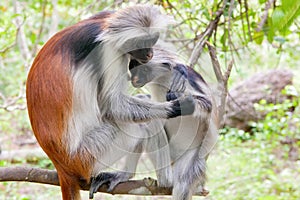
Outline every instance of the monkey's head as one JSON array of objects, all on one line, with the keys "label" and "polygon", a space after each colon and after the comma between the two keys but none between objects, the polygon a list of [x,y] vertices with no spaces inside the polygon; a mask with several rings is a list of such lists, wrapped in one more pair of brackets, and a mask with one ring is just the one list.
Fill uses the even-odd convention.
[{"label": "monkey's head", "polygon": [[172,75],[173,68],[179,63],[181,63],[181,62],[178,58],[177,54],[167,49],[167,47],[157,44],[153,47],[154,51],[154,55],[152,59],[147,63],[142,64],[138,61],[134,59],[131,60],[129,64],[129,68],[131,75],[131,81],[133,86],[138,88],[141,87],[150,82],[154,82],[158,81],[160,83],[164,81],[165,79],[167,83],[167,77]]},{"label": "monkey's head", "polygon": [[152,59],[153,55],[153,47],[157,41],[159,37],[159,33],[157,32],[155,33],[150,35],[138,37],[131,39],[125,42],[122,48],[122,50],[130,55],[131,59],[131,60],[135,60],[140,63],[143,64],[147,63],[148,62]]},{"label": "monkey's head", "polygon": [[171,67],[170,63],[154,63],[151,61],[146,64],[141,64],[137,61],[135,60],[131,60],[129,66],[130,71],[131,75],[131,82],[134,87],[138,88],[142,87],[148,83],[153,81],[158,78],[168,75],[171,75],[171,71],[172,67]]},{"label": "monkey's head", "polygon": [[104,30],[99,38],[102,41],[111,43],[112,48],[114,48],[121,52],[121,54],[129,54],[131,59],[134,59],[143,65],[153,58],[153,52],[152,48],[158,40],[160,35],[159,32],[164,31],[169,23],[171,22],[171,18],[166,15],[162,14],[157,6],[145,5],[136,5],[118,11],[111,15],[106,21]]}]

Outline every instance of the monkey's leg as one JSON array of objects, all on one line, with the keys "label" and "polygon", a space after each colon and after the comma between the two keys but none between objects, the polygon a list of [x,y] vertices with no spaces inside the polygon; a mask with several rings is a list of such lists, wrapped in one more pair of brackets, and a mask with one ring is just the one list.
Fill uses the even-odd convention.
[{"label": "monkey's leg", "polygon": [[[137,141],[135,140],[131,140],[128,138],[120,136],[123,140],[128,141],[127,147],[125,147],[125,154],[124,151],[118,153],[116,149],[112,150],[111,151],[107,153],[106,157],[116,157],[112,154],[117,154],[120,158],[126,155],[125,166],[124,170],[117,172],[106,172],[100,173],[97,175],[91,178],[91,180],[90,195],[89,193],[90,198],[93,198],[93,193],[97,192],[100,187],[105,184],[109,185],[108,186],[108,191],[113,191],[116,185],[120,184],[119,183],[127,181],[134,176],[136,169],[138,161],[143,150],[143,140],[139,139]],[[145,130],[137,129],[137,130],[142,132],[139,134],[145,134]],[[118,146],[117,149],[118,149],[122,146]],[[125,134],[121,132],[120,132],[120,134]],[[120,154],[124,154],[122,155],[120,157]],[[113,146],[115,145],[110,145]]]},{"label": "monkey's leg", "polygon": [[137,164],[140,157],[140,153],[143,151],[139,151],[141,152],[133,155],[132,154],[127,156],[125,163],[125,167],[126,167],[124,171],[116,172],[105,172],[101,173],[95,177],[91,177],[91,186],[89,192],[89,198],[91,199],[93,198],[93,194],[97,192],[100,187],[105,184],[108,184],[108,189],[107,191],[111,192],[119,183],[127,181],[134,176],[136,169]]},{"label": "monkey's leg", "polygon": [[161,120],[153,120],[151,122],[147,128],[148,133],[150,136],[147,143],[146,147],[148,155],[153,164],[155,168],[159,186],[164,187],[171,187],[172,185],[173,179],[171,161],[169,144],[168,140],[167,135],[164,129],[164,122]]},{"label": "monkey's leg", "polygon": [[155,152],[151,152],[149,155],[150,158],[156,170],[156,172],[158,183],[160,187],[171,187],[173,183],[172,169],[170,155],[169,151],[167,148],[169,147],[163,147],[162,149],[158,150]]},{"label": "monkey's leg", "polygon": [[206,178],[206,162],[205,158],[200,158],[198,155],[198,148],[194,148],[196,149],[189,150],[182,155],[179,159],[175,161],[174,168],[174,182],[172,194],[173,198],[173,200],[191,200],[197,186],[199,185],[203,186],[205,184]]}]

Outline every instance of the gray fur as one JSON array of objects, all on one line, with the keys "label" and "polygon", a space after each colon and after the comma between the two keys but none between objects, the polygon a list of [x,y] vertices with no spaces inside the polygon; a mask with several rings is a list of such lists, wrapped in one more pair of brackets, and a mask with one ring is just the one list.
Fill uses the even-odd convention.
[{"label": "gray fur", "polygon": [[[140,67],[146,67],[148,71],[148,76],[149,80],[140,80],[139,71],[135,71],[132,75],[132,84],[138,88],[149,82],[148,87],[150,88],[153,99],[161,102],[165,101],[167,92],[174,92],[180,96],[191,95],[195,96],[196,108],[192,116],[184,116],[166,120],[165,130],[169,139],[170,153],[171,160],[173,164],[172,168],[173,174],[173,200],[191,200],[194,192],[204,187],[206,180],[206,160],[210,152],[214,146],[218,138],[217,127],[217,120],[214,118],[217,111],[214,104],[214,100],[210,93],[209,87],[201,80],[195,80],[201,91],[195,89],[183,75],[179,74],[172,68],[181,63],[179,62],[174,54],[164,50],[160,47],[154,50],[154,57],[150,62]],[[166,70],[166,65],[171,66],[171,70]],[[159,179],[160,174],[157,174]]]},{"label": "gray fur", "polygon": [[[112,133],[119,134],[119,130],[128,129],[123,122],[138,122],[150,120],[156,118],[167,118],[169,113],[172,109],[172,102],[156,103],[151,101],[147,101],[132,97],[126,94],[128,82],[127,77],[128,67],[130,55],[126,54],[120,49],[125,42],[135,37],[135,34],[145,38],[153,34],[157,35],[157,29],[160,24],[156,20],[165,18],[156,7],[139,5],[131,7],[115,12],[108,22],[106,29],[98,36],[97,41],[101,41],[91,52],[87,57],[74,68],[73,75],[73,81],[74,85],[73,90],[73,113],[78,113],[69,120],[67,133],[65,139],[70,146],[67,147],[71,156],[77,153],[84,145],[96,159],[101,159],[102,149],[108,148],[106,144],[110,144],[112,139],[109,135]],[[119,127],[115,127],[116,122],[120,122]],[[131,48],[136,49],[137,42]],[[162,25],[166,24],[164,19]],[[135,16],[133,18],[127,16]],[[148,20],[146,24],[145,18]],[[89,143],[85,142],[89,139]],[[99,172],[99,169],[94,170]]]},{"label": "gray fur", "polygon": [[[95,41],[97,44],[83,60],[75,64],[72,73],[73,91],[72,114],[68,122],[64,140],[68,146],[66,147],[71,157],[78,154],[88,152],[93,158],[94,165],[92,171],[92,176],[97,176],[106,168],[114,163],[121,158],[135,151],[141,140],[145,135],[141,130],[140,125],[136,123],[155,119],[168,118],[170,114],[174,113],[174,106],[176,102],[165,102],[159,103],[126,95],[128,84],[128,69],[129,61],[132,56],[129,51],[145,48],[150,48],[155,44],[159,36],[158,32],[165,26],[167,17],[159,12],[158,8],[153,6],[139,5],[120,10],[112,14],[103,25],[103,30],[98,36]],[[112,177],[112,186],[129,178],[131,174],[122,173]]]}]

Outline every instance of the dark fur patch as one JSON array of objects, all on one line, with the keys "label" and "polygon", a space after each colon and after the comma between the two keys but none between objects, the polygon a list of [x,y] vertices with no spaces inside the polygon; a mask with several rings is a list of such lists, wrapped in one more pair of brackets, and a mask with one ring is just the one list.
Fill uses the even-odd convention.
[{"label": "dark fur patch", "polygon": [[196,90],[203,94],[205,94],[201,87],[197,82],[198,81],[203,82],[205,85],[206,83],[202,76],[198,73],[192,68],[191,67],[187,67],[188,79],[189,82],[192,87]]},{"label": "dark fur patch", "polygon": [[213,111],[212,110],[212,102],[208,99],[206,97],[198,96],[193,96],[194,98],[203,103],[200,104],[202,105],[200,106],[209,112]]},{"label": "dark fur patch", "polygon": [[59,50],[63,56],[71,57],[70,62],[75,64],[76,67],[80,61],[85,59],[88,55],[96,46],[100,44],[100,41],[95,41],[97,37],[102,31],[105,23],[105,19],[109,17],[113,13],[108,11],[104,11],[95,15],[88,19],[82,21],[72,26],[65,29],[59,33],[61,36],[56,44],[54,51],[58,52]]},{"label": "dark fur patch", "polygon": [[184,65],[182,64],[177,64],[174,68],[174,70],[176,70],[182,74],[185,78],[187,78],[190,84],[194,89],[203,94],[204,94],[204,92],[201,87],[197,82],[198,81],[203,82],[205,85],[206,83],[202,76],[198,73],[192,68]]},{"label": "dark fur patch", "polygon": [[181,64],[176,64],[176,67],[175,65],[174,70],[178,71],[179,72],[186,78],[188,77],[188,73],[187,68],[185,65]]},{"label": "dark fur patch", "polygon": [[136,67],[140,65],[141,65],[137,60],[133,59],[131,59],[129,65],[129,70],[131,70]]},{"label": "dark fur patch", "polygon": [[62,39],[63,43],[70,49],[71,57],[71,62],[73,62],[77,64],[85,58],[87,57],[87,55],[101,42],[94,42],[97,37],[101,32],[101,26],[100,24],[96,22],[91,22],[93,23],[86,23],[82,25],[76,26],[73,31],[69,34],[65,35]]}]

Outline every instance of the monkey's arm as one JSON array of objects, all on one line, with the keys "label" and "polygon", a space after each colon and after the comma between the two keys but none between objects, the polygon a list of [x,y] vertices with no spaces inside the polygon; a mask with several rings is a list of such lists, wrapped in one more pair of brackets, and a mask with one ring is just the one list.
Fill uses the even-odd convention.
[{"label": "monkey's arm", "polygon": [[166,97],[168,101],[170,101],[185,95],[192,95],[192,96],[195,101],[196,106],[195,110],[199,112],[205,111],[210,113],[212,109],[212,103],[209,96],[204,92],[205,88],[207,88],[206,84],[198,76],[196,77],[194,70],[190,69],[183,65],[180,64],[175,67],[174,66],[174,70],[172,74],[172,81],[169,92],[167,93]]},{"label": "monkey's arm", "polygon": [[154,102],[149,100],[144,100],[126,95],[122,94],[117,97],[120,100],[116,100],[111,103],[111,109],[107,111],[106,117],[109,119],[112,119],[120,121],[130,121],[139,122],[148,121],[153,119],[164,118],[173,118],[182,115],[189,115],[193,113],[195,108],[195,103],[194,99],[190,96],[173,100],[169,102],[159,103]]}]

